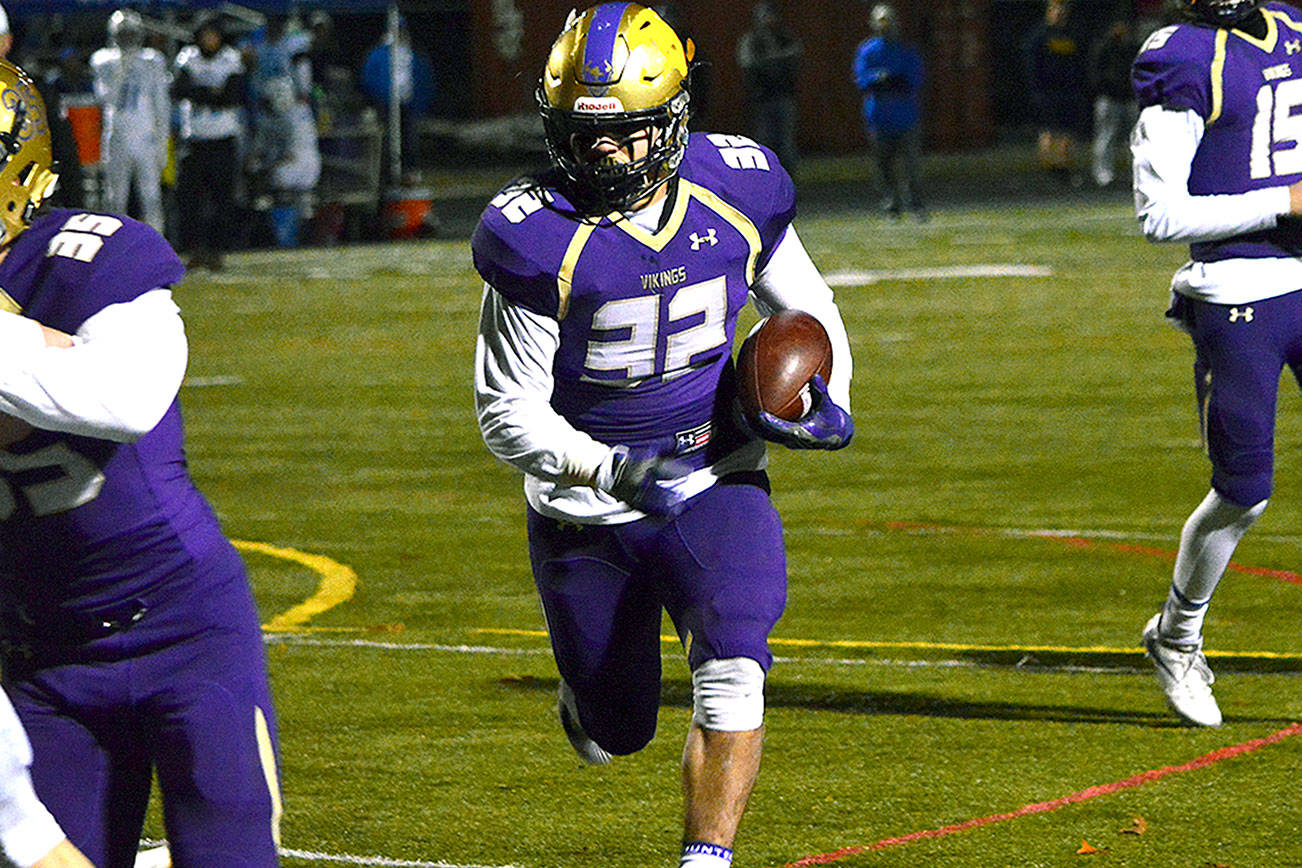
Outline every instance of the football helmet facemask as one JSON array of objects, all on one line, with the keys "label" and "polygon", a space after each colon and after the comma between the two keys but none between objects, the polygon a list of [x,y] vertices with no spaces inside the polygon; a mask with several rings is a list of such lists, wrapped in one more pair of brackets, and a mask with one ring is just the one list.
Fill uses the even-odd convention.
[{"label": "football helmet facemask", "polygon": [[1190,18],[1220,27],[1231,27],[1242,20],[1261,6],[1261,0],[1180,0],[1180,4],[1185,14]]},{"label": "football helmet facemask", "polygon": [[4,233],[0,236],[0,247],[6,246],[27,228],[41,202],[52,193],[58,177],[53,168],[50,131],[44,103],[31,78],[21,69],[7,60],[0,59],[0,225]]},{"label": "football helmet facemask", "polygon": [[[632,2],[607,2],[572,16],[552,47],[536,92],[550,161],[568,180],[565,191],[576,207],[588,214],[628,211],[675,175],[688,141],[689,75],[694,48],[690,40],[685,43],[653,10]],[[583,159],[593,143],[607,136],[624,148],[628,159]],[[635,154],[633,141],[645,130],[650,138],[644,156]]]}]

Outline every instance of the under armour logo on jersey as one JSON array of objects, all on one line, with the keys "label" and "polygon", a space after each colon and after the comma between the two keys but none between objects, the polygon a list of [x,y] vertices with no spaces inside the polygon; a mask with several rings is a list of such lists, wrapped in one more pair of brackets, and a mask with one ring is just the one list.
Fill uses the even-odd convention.
[{"label": "under armour logo on jersey", "polygon": [[699,251],[702,244],[708,244],[712,247],[718,243],[715,228],[711,227],[707,231],[705,235],[701,236],[694,232],[690,236],[693,251]]},{"label": "under armour logo on jersey", "polygon": [[1241,310],[1237,307],[1232,307],[1229,312],[1229,321],[1233,323],[1241,319],[1246,322],[1252,322],[1254,311],[1252,307],[1247,307]]},{"label": "under armour logo on jersey", "polygon": [[1302,52],[1302,40],[1289,40],[1285,42],[1286,53],[1290,56]]}]

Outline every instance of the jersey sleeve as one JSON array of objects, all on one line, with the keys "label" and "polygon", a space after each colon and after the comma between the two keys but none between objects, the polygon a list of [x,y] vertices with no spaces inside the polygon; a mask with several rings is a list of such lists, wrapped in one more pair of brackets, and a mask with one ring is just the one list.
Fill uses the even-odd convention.
[{"label": "jersey sleeve", "polygon": [[557,268],[546,262],[546,254],[554,245],[557,233],[565,233],[565,225],[556,225],[555,215],[546,209],[545,193],[538,188],[514,183],[498,194],[484,211],[471,239],[472,254],[474,266],[484,281],[507,299],[537,314],[554,318],[558,316],[560,298],[557,280]]},{"label": "jersey sleeve", "polygon": [[68,307],[66,320],[78,327],[96,313],[111,305],[131,301],[154,289],[170,287],[181,280],[185,271],[180,259],[165,239],[153,228],[137,221],[96,214],[82,214],[72,218],[50,242],[51,255],[58,261],[63,281],[70,289],[61,295]]},{"label": "jersey sleeve", "polygon": [[790,175],[770,149],[744,136],[709,133],[693,135],[689,149],[689,171],[693,180],[702,184],[740,210],[755,226],[760,236],[761,250],[756,267],[762,269],[796,214],[795,187]]},{"label": "jersey sleeve", "polygon": [[1176,111],[1193,110],[1205,119],[1212,114],[1211,71],[1214,31],[1191,25],[1173,25],[1158,30],[1150,35],[1137,56],[1132,69],[1132,84],[1140,110],[1153,105]]}]

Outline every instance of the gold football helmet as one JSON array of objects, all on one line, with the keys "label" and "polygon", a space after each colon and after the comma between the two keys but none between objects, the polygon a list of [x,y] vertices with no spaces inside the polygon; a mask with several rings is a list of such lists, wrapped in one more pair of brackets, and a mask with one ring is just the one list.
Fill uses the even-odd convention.
[{"label": "gold football helmet", "polygon": [[[549,158],[569,181],[566,191],[580,208],[590,213],[626,209],[674,177],[688,140],[689,76],[694,49],[689,39],[686,43],[653,10],[633,2],[604,2],[578,14],[573,12],[551,49],[537,91]],[[650,146],[647,155],[626,162],[604,161],[595,164],[582,160],[576,152],[576,143],[607,135],[618,141],[649,128]]]},{"label": "gold football helmet", "polygon": [[37,208],[53,190],[59,176],[53,171],[50,129],[43,100],[31,78],[21,69],[7,60],[0,59],[0,224],[4,232],[0,239],[0,247],[6,246],[28,227]]}]

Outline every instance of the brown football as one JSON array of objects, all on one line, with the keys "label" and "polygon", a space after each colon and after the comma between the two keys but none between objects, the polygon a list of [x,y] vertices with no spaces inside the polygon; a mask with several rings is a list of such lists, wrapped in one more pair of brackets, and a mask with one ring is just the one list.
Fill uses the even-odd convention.
[{"label": "brown football", "polygon": [[819,321],[809,314],[798,310],[784,310],[767,317],[744,341],[737,355],[738,393],[742,408],[748,418],[755,418],[761,410],[788,421],[799,420],[809,409],[811,400],[808,384],[815,374],[821,374],[825,382],[831,375],[832,348],[827,333]]}]

